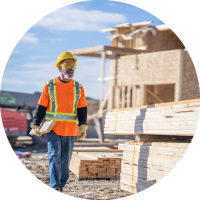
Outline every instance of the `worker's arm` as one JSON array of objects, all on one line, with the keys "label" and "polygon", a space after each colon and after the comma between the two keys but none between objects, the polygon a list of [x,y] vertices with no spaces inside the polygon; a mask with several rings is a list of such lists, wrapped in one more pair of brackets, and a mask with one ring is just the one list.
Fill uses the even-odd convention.
[{"label": "worker's arm", "polygon": [[45,116],[46,111],[47,107],[37,104],[36,108],[34,112],[33,119],[33,125],[39,126],[41,123],[41,122]]},{"label": "worker's arm", "polygon": [[83,124],[87,125],[87,107],[81,107],[83,108],[78,108],[77,110],[77,114],[79,123],[79,127],[80,126]]}]

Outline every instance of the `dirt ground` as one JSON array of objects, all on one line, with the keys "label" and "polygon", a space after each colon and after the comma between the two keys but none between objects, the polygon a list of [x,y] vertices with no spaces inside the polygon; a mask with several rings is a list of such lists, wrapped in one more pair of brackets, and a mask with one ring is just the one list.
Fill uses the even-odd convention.
[{"label": "dirt ground", "polygon": [[[84,179],[80,180],[70,171],[70,175],[66,185],[63,189],[63,193],[76,197],[84,199],[92,199],[96,200],[105,199],[116,199],[132,195],[132,193],[127,192],[120,189],[120,184],[119,179]],[[41,181],[49,186],[48,163],[48,154],[46,145],[42,144],[32,145],[30,141],[18,141],[14,147],[13,145],[13,151],[27,152],[31,152],[32,156],[28,158],[20,158],[21,162],[25,165],[27,169]]]}]

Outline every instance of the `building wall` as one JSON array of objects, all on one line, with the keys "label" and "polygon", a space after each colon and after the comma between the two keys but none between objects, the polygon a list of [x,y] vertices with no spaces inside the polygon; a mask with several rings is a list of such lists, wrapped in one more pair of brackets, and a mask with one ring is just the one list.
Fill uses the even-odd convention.
[{"label": "building wall", "polygon": [[185,48],[181,41],[180,40],[175,33],[171,30],[167,30],[163,31],[158,31],[156,35],[155,36],[150,32],[148,32],[146,36],[147,46],[148,47],[147,50],[149,52],[163,51],[168,50],[180,49],[184,49]]},{"label": "building wall", "polygon": [[[131,93],[134,97],[130,106],[135,106],[144,105],[145,93],[145,85],[166,84],[175,84],[175,91],[174,98],[177,102],[179,98],[179,92],[180,83],[179,79],[180,75],[180,60],[181,50],[170,50],[172,51],[167,51],[150,53],[146,53],[135,55],[122,56],[116,59],[111,59],[110,64],[110,75],[115,76],[116,74],[117,79],[109,82],[109,88],[111,92],[109,99],[108,107],[110,111],[111,108],[119,108],[116,106],[117,98],[118,94],[116,90],[123,86],[123,85],[132,87]],[[120,101],[120,99],[117,100]]]},{"label": "building wall", "polygon": [[183,61],[182,84],[182,100],[192,99],[199,98],[200,98],[199,85],[199,83],[196,71],[190,56],[188,52],[187,51],[183,51]]}]

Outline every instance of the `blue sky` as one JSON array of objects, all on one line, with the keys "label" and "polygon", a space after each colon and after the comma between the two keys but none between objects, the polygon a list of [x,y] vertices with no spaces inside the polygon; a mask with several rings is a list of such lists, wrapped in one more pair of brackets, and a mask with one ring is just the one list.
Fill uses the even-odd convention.
[{"label": "blue sky", "polygon": [[[63,52],[68,50],[103,45],[111,45],[107,37],[111,34],[98,31],[105,28],[115,27],[115,25],[128,22],[131,23],[145,21],[153,21],[152,25],[164,24],[163,22],[151,14],[137,7],[127,4],[114,1],[95,0],[93,1],[86,1],[66,6],[51,13],[33,25],[21,39],[16,46],[10,57],[5,69],[1,86],[1,90],[30,93],[37,91],[41,92],[46,81],[51,79],[60,75],[58,70],[55,66],[58,55]],[[74,56],[78,59],[74,79],[81,83],[85,90],[86,96],[99,99],[100,95],[100,83],[97,79],[101,76],[101,59],[88,57]],[[109,63],[109,59],[106,59],[106,69],[105,74],[108,75]],[[108,83],[105,86],[105,94],[108,87]]]}]

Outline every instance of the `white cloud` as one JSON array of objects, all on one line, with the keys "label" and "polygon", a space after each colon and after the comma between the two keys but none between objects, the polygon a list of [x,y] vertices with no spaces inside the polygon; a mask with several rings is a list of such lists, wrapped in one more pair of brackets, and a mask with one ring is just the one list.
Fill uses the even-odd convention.
[{"label": "white cloud", "polygon": [[28,59],[35,60],[47,58],[50,56],[46,55],[34,55],[29,57],[28,58]]},{"label": "white cloud", "polygon": [[[23,65],[17,70],[12,70],[8,67],[6,71],[6,77],[1,81],[5,88],[8,83],[12,86],[14,85],[19,92],[24,84],[29,87],[31,92],[37,91],[41,91],[45,83],[49,80],[56,77],[60,76],[60,72],[58,70],[55,65],[57,63],[54,61],[50,62],[37,64],[29,63]],[[101,76],[101,59],[95,58],[78,58],[77,67],[75,74],[74,79],[82,84],[85,90],[86,96],[94,97],[94,98],[98,99],[100,95],[100,83],[97,79]],[[108,59],[106,65],[105,75],[108,76]],[[105,84],[105,94],[107,90],[107,86]]]},{"label": "white cloud", "polygon": [[65,40],[61,38],[50,38],[45,40],[48,40],[46,41],[55,42],[61,42]]},{"label": "white cloud", "polygon": [[12,54],[20,54],[20,51],[14,50],[13,50]]},{"label": "white cloud", "polygon": [[126,22],[126,18],[124,15],[116,13],[112,13],[95,10],[82,10],[75,8],[72,6],[68,6],[66,7],[65,7],[55,11],[44,18],[37,23],[36,26],[39,26],[47,28],[51,30],[68,31],[76,30],[77,31],[98,31],[101,29],[108,28],[108,26],[112,26],[116,24]]},{"label": "white cloud", "polygon": [[38,40],[39,40],[35,35],[34,33],[26,33],[22,38],[20,41],[23,43],[31,43],[36,45],[37,43],[38,45]]},{"label": "white cloud", "polygon": [[107,4],[114,7],[118,6],[116,4],[112,2],[113,3],[110,2],[110,3]]},{"label": "white cloud", "polygon": [[19,80],[7,79],[3,79],[2,83],[3,82],[4,83],[8,83],[11,84],[9,83],[16,84],[25,84],[26,82],[27,81]]}]

